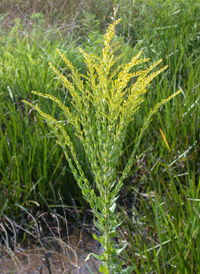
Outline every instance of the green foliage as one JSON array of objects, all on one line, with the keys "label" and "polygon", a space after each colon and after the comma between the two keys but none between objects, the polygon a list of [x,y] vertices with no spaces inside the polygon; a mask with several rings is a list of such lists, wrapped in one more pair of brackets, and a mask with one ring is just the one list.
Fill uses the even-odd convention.
[{"label": "green foliage", "polygon": [[[71,200],[71,195],[76,196],[80,196],[80,192],[74,183],[74,179],[69,169],[68,163],[65,161],[63,152],[55,142],[50,131],[46,127],[40,117],[30,108],[26,109],[21,99],[26,99],[33,103],[35,97],[30,95],[31,89],[40,89],[54,93],[55,89],[59,98],[67,103],[67,99],[63,95],[63,87],[56,82],[53,78],[53,73],[49,68],[48,62],[52,59],[60,64],[55,55],[55,50],[59,43],[59,40],[54,40],[54,45],[50,38],[52,33],[48,32],[43,34],[32,32],[32,36],[25,36],[21,33],[22,27],[20,20],[17,20],[11,32],[7,37],[3,36],[1,40],[0,63],[0,86],[1,90],[0,105],[0,207],[10,217],[15,218],[19,218],[19,208],[14,205],[19,204],[28,208],[34,204],[29,201],[35,201],[35,205],[38,204],[44,209],[46,205],[57,204],[59,198],[58,191],[60,192],[62,188],[62,181],[68,182],[68,187],[61,191],[65,195],[64,201],[69,204]],[[73,48],[75,43],[69,39],[65,44],[63,41],[61,48],[68,50],[69,54],[73,55],[77,50]],[[46,110],[60,118],[56,106],[45,105]],[[78,63],[78,53],[77,55],[76,63]],[[38,61],[42,59],[43,63]],[[48,152],[46,149],[48,145]]]},{"label": "green foliage", "polygon": [[32,13],[30,19],[34,21],[33,22],[40,24],[38,25],[43,25],[45,21],[44,18],[44,14],[42,13]]},{"label": "green foliage", "polygon": [[[200,226],[199,219],[200,201],[199,197],[200,191],[200,177],[197,178],[198,182],[196,186],[191,170],[188,169],[188,173],[184,176],[186,181],[184,187],[181,183],[179,178],[166,166],[166,172],[168,175],[168,182],[163,182],[163,189],[156,193],[148,191],[146,195],[138,193],[138,201],[137,208],[133,206],[132,213],[133,220],[127,217],[124,223],[124,228],[127,233],[129,246],[128,252],[124,252],[124,260],[129,261],[135,268],[135,273],[168,273],[173,274],[188,273],[199,273],[200,269],[200,255],[199,251],[200,245]],[[122,235],[125,235],[123,230]],[[134,235],[131,234],[134,230]]]},{"label": "green foliage", "polygon": [[[119,49],[118,41],[113,42],[115,24],[119,24],[119,20],[110,25],[105,35],[104,47],[102,51],[102,59],[93,54],[88,54],[80,49],[85,58],[88,70],[86,75],[79,73],[68,59],[58,49],[58,52],[71,72],[71,81],[64,76],[51,64],[50,65],[71,95],[71,108],[67,107],[57,98],[51,95],[37,92],[31,92],[57,103],[63,114],[65,122],[61,123],[51,116],[45,113],[36,105],[26,102],[30,106],[38,111],[45,119],[57,138],[57,142],[62,148],[75,178],[82,191],[84,197],[89,202],[95,216],[98,221],[93,222],[102,235],[99,238],[95,237],[101,244],[104,249],[103,255],[97,256],[103,263],[99,270],[103,273],[121,273],[123,263],[119,263],[118,255],[121,253],[125,246],[122,249],[118,248],[113,239],[116,235],[116,229],[119,225],[115,215],[116,201],[124,179],[128,176],[132,166],[133,160],[141,139],[151,120],[153,114],[157,112],[160,107],[179,93],[180,91],[175,93],[167,99],[160,102],[152,109],[144,120],[144,124],[135,140],[135,147],[123,171],[122,175],[118,178],[117,173],[117,166],[123,150],[123,145],[129,124],[133,121],[136,112],[145,99],[146,88],[153,79],[159,74],[167,68],[165,67],[155,72],[150,73],[162,60],[155,63],[148,68],[144,70],[136,72],[132,72],[132,68],[141,63],[148,61],[150,59],[139,59],[141,52],[132,58],[131,62],[124,66],[120,64],[116,66],[117,61],[123,56],[114,56],[114,52]],[[79,153],[74,145],[74,141],[70,136],[65,125],[66,122],[72,126],[75,135],[79,140],[85,152],[93,177],[95,184],[95,188],[93,188],[82,168],[82,164],[79,158]],[[127,86],[132,78],[136,79],[131,86]]]},{"label": "green foliage", "polygon": [[[200,2],[196,0],[191,1],[181,0],[174,2],[170,0],[162,1],[157,0],[153,1],[149,0],[131,1],[122,0],[117,2],[117,15],[122,17],[123,27],[123,36],[125,36],[125,41],[135,49],[139,49],[143,51],[144,55],[150,57],[153,61],[162,57],[164,61],[169,67],[161,81],[161,78],[154,82],[149,93],[149,100],[146,101],[145,107],[142,108],[142,112],[146,115],[148,109],[158,102],[164,97],[168,97],[171,93],[171,91],[175,92],[178,87],[182,89],[183,98],[178,100],[174,101],[172,105],[168,104],[163,111],[166,115],[160,114],[154,120],[155,125],[160,125],[161,130],[166,130],[167,138],[172,146],[175,155],[180,152],[183,152],[189,134],[190,138],[190,145],[193,145],[196,139],[197,125],[199,122],[199,110],[195,102],[199,97],[199,85],[200,65],[199,67],[200,45],[199,33],[200,25],[199,17],[200,9]],[[166,154],[165,148],[161,149],[163,141],[162,138],[156,137],[161,134],[153,126],[145,141],[145,144],[150,136],[152,141],[156,138],[160,152],[166,161],[171,157],[172,159],[172,154]],[[138,125],[135,123],[132,129],[136,130]],[[192,112],[187,110],[194,104]],[[187,112],[187,116],[183,114]],[[137,119],[141,119],[140,115]],[[158,148],[154,147],[155,151]]]}]

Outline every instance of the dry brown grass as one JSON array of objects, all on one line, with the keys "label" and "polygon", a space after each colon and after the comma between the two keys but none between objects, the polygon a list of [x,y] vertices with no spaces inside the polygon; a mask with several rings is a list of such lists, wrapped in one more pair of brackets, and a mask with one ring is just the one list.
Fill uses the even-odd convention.
[{"label": "dry brown grass", "polygon": [[86,9],[88,5],[87,1],[83,0],[29,0],[25,1],[21,0],[2,0],[0,3],[0,20],[1,26],[5,29],[10,30],[15,24],[15,19],[20,18],[22,25],[28,27],[32,27],[33,23],[38,23],[38,18],[42,18],[42,25],[44,28],[48,26],[49,27],[57,26],[58,27],[73,29],[77,27],[78,22],[82,12]]},{"label": "dry brown grass", "polygon": [[15,19],[20,18],[22,25],[26,27],[31,27],[33,24],[38,22],[38,18],[42,18],[42,26],[43,28],[47,27],[51,28],[55,26],[63,29],[69,29],[69,33],[73,31],[77,28],[81,29],[86,23],[90,29],[90,23],[88,19],[87,15],[92,15],[94,19],[100,21],[101,27],[105,28],[106,22],[111,20],[113,13],[114,9],[114,4],[112,0],[68,0],[2,0],[0,2],[0,21],[1,27],[9,31],[15,24]]},{"label": "dry brown grass", "polygon": [[[68,223],[68,218],[64,212],[64,217],[58,214],[44,213],[45,212],[39,214],[35,219],[32,214],[28,213],[33,222],[28,224],[18,224],[5,216],[0,219],[0,273],[33,274],[53,274],[64,273],[79,274],[88,273],[88,270],[85,261],[86,256],[91,252],[100,253],[101,251],[99,245],[92,237],[91,233],[92,225],[84,225],[78,228]],[[89,263],[90,267],[97,273],[97,269],[99,264],[96,260],[91,259]],[[22,231],[27,238],[24,242],[20,235]]]},{"label": "dry brown grass", "polygon": [[85,1],[79,0],[72,0],[74,1],[68,0],[30,0],[26,1],[22,0],[2,0],[0,4],[1,11],[2,15],[4,13],[9,13],[9,16],[14,19],[19,17],[23,19],[23,18],[27,18],[31,16],[31,14],[36,13],[40,13],[44,14],[45,18],[47,21],[52,19],[53,18],[56,20],[63,18],[70,17],[74,16],[77,10],[84,7]]}]

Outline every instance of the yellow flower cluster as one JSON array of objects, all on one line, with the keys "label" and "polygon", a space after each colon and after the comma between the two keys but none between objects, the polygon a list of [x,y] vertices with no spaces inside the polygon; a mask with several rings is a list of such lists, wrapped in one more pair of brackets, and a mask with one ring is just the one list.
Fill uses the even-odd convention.
[{"label": "yellow flower cluster", "polygon": [[[115,34],[115,26],[121,21],[118,20],[109,26],[104,36],[105,40],[101,58],[93,54],[87,54],[83,49],[79,49],[84,56],[87,67],[87,74],[83,75],[76,70],[72,64],[60,50],[56,50],[71,72],[69,80],[64,76],[51,64],[50,65],[70,94],[71,102],[71,106],[67,107],[58,99],[52,95],[35,92],[33,93],[57,103],[66,118],[65,121],[72,126],[76,137],[79,139],[82,146],[85,151],[95,181],[101,197],[103,198],[102,181],[114,186],[113,183],[116,179],[116,167],[122,152],[122,148],[128,126],[133,119],[136,112],[145,98],[146,88],[153,79],[167,68],[166,66],[154,72],[151,71],[163,61],[160,60],[143,70],[133,72],[132,68],[139,64],[149,61],[149,58],[139,59],[143,52],[139,52],[128,64],[124,65],[118,63],[123,54],[116,56],[116,52],[120,47],[118,40],[113,42]],[[33,106],[30,102],[26,102],[43,116],[56,135],[59,143],[62,147],[73,171],[80,186],[82,186],[83,180],[88,186],[88,183],[84,176],[83,170],[79,161],[78,152],[74,150],[73,140],[71,140],[67,127],[63,125],[47,114],[41,111],[37,105]],[[167,99],[162,101],[156,105],[154,109],[149,111],[149,115],[145,120],[143,128],[138,136],[138,140],[140,140],[150,121],[153,114],[157,112],[159,107],[174,97],[178,93],[175,93]],[[131,160],[135,152],[134,151],[125,169],[122,180],[131,166]],[[129,82],[133,82],[132,86]],[[89,193],[87,195],[91,198]]]}]

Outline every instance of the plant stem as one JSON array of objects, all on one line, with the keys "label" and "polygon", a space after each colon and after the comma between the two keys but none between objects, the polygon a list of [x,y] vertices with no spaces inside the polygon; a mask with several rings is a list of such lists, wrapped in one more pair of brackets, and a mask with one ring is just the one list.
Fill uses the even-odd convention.
[{"label": "plant stem", "polygon": [[109,247],[109,224],[110,226],[109,221],[110,221],[109,218],[109,207],[108,209],[109,203],[106,201],[108,201],[107,199],[108,187],[106,187],[105,192],[106,204],[105,202],[106,208],[106,225],[105,223],[106,227],[105,231],[106,243],[106,251],[105,249],[106,255],[106,260],[105,265],[109,270],[109,253],[108,255]]}]

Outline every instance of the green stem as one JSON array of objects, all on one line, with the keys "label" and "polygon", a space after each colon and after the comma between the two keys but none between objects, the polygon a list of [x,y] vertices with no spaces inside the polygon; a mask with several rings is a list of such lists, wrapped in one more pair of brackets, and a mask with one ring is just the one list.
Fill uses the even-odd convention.
[{"label": "green stem", "polygon": [[106,204],[105,202],[106,207],[105,205],[106,213],[105,218],[106,222],[105,227],[106,248],[105,247],[106,257],[105,267],[108,269],[109,269],[109,262],[110,256],[108,252],[109,250],[109,228],[110,226],[109,205],[107,197],[108,195],[108,187],[106,187],[105,190],[105,198]]}]

